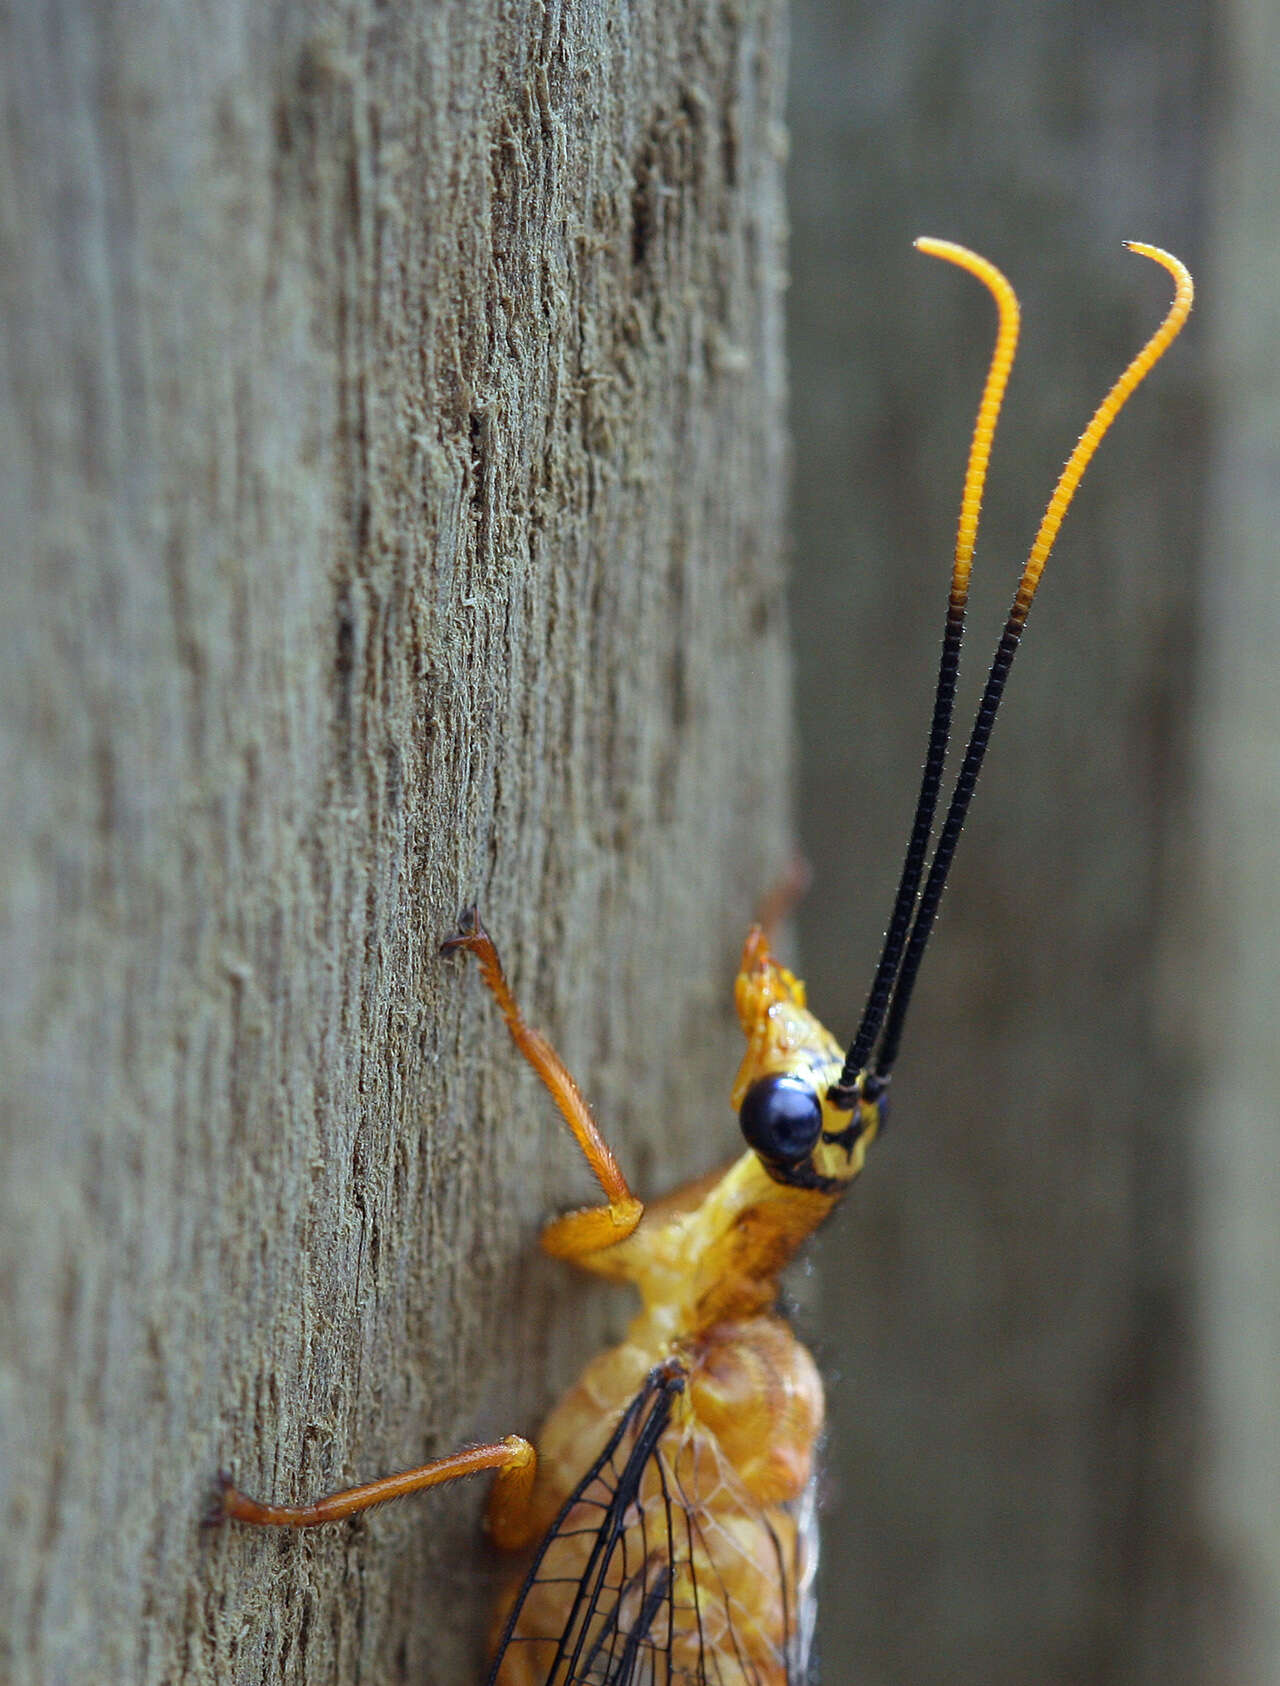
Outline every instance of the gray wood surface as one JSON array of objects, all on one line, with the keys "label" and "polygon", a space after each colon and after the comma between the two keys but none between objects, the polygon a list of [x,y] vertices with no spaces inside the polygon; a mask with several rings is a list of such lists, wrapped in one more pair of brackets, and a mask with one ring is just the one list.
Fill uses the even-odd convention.
[{"label": "gray wood surface", "polygon": [[773,0],[721,8],[648,0],[622,8],[296,5],[116,8],[81,2],[10,9],[3,24],[2,728],[3,1063],[0,1675],[17,1683],[464,1681],[477,1678],[490,1594],[475,1485],[301,1539],[198,1528],[217,1468],[285,1501],[420,1460],[473,1438],[528,1428],[626,1307],[534,1254],[537,1223],[587,1189],[537,1084],[519,1066],[474,975],[435,954],[462,901],[479,898],[522,998],[579,1071],[640,1187],[672,1182],[733,1149],[731,971],[754,897],[789,855],[790,732],[781,568],[782,37]]}]

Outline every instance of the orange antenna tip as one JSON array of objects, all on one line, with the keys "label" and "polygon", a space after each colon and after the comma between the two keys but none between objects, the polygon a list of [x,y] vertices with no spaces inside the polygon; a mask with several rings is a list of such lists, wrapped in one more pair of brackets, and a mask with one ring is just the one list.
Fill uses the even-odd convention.
[{"label": "orange antenna tip", "polygon": [[952,585],[952,600],[962,607],[967,595],[982,499],[995,430],[1016,351],[1020,325],[1020,309],[1015,292],[1003,273],[990,261],[958,243],[932,237],[918,237],[914,248],[965,270],[985,285],[996,303],[998,315],[997,336],[974,427],[961,502]]},{"label": "orange antenna tip", "polygon": [[1159,361],[1186,322],[1193,303],[1194,283],[1184,263],[1163,249],[1145,243],[1125,241],[1125,247],[1162,265],[1175,280],[1175,296],[1162,322],[1103,398],[1063,469],[1031,549],[1015,599],[1015,618],[1024,620],[1065,515],[1087,467],[1104,436],[1132,394]]}]

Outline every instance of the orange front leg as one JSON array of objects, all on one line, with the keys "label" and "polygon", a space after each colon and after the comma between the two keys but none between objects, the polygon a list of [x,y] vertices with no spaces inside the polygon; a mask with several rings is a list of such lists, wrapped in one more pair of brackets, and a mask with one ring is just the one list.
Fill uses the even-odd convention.
[{"label": "orange front leg", "polygon": [[458,931],[441,945],[444,955],[464,950],[475,955],[484,981],[495,999],[514,1042],[548,1090],[605,1195],[605,1204],[569,1213],[549,1224],[542,1233],[542,1246],[551,1255],[571,1260],[582,1259],[627,1238],[635,1230],[643,1213],[643,1204],[633,1195],[576,1082],[548,1041],[525,1022],[508,985],[493,941],[480,922],[477,910],[471,907],[460,916]]},{"label": "orange front leg", "polygon": [[471,1447],[420,1466],[352,1488],[338,1491],[310,1504],[295,1506],[272,1505],[255,1500],[237,1490],[226,1476],[220,1477],[220,1507],[209,1520],[216,1522],[228,1519],[259,1525],[306,1528],[337,1521],[399,1497],[489,1470],[498,1472],[488,1508],[488,1528],[495,1542],[502,1549],[515,1550],[528,1543],[530,1502],[537,1465],[536,1452],[529,1442],[516,1435],[502,1441]]}]

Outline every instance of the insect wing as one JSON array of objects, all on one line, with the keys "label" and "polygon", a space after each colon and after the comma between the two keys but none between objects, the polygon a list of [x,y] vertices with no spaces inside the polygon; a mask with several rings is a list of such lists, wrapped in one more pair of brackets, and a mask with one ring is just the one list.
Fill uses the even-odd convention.
[{"label": "insect wing", "polygon": [[664,1604],[670,1597],[670,1573],[655,1562],[645,1583],[648,1553],[640,1564],[629,1563],[627,1522],[670,1419],[673,1398],[683,1387],[683,1373],[654,1373],[621,1418],[603,1450],[570,1495],[542,1542],[510,1610],[486,1686],[585,1686],[589,1683],[640,1683],[664,1678],[650,1666],[648,1648]]},{"label": "insect wing", "polygon": [[680,1365],[659,1366],[623,1415],[604,1449],[571,1494],[540,1545],[507,1616],[486,1686],[799,1686],[806,1679],[814,1538],[811,1502],[783,1517],[789,1545],[757,1504],[732,1494],[737,1481],[698,1444],[672,1424],[673,1406],[685,1383]]}]

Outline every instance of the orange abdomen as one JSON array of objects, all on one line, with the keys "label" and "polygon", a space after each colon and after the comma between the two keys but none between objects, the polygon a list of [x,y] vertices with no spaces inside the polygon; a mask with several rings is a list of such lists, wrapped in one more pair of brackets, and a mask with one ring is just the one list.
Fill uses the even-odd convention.
[{"label": "orange abdomen", "polygon": [[518,1580],[501,1604],[497,1630],[502,1634],[525,1588],[495,1679],[502,1686],[595,1686],[621,1676],[651,1683],[716,1681],[717,1686],[781,1686],[803,1675],[816,1540],[812,1515],[812,1463],[823,1412],[821,1385],[813,1361],[783,1322],[764,1316],[714,1327],[671,1353],[683,1371],[683,1389],[663,1402],[663,1423],[638,1410],[610,1457],[580,1482],[583,1453],[596,1454],[642,1391],[653,1365],[667,1356],[633,1340],[599,1357],[554,1411],[539,1441],[538,1522],[551,1533],[538,1550],[532,1581]]}]

